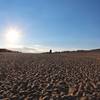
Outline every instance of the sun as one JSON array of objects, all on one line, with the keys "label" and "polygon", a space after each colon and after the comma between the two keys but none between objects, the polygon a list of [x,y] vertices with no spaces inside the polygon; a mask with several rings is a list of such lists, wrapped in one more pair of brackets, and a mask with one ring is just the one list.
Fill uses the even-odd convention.
[{"label": "sun", "polygon": [[6,31],[6,41],[8,45],[12,45],[16,44],[19,40],[21,33],[17,28],[10,27],[12,28],[8,28]]}]

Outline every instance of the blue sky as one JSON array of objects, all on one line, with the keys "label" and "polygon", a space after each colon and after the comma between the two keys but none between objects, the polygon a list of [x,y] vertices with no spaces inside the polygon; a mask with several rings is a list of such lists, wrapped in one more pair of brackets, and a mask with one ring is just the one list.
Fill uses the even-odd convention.
[{"label": "blue sky", "polygon": [[23,48],[43,49],[47,50],[51,48],[57,50],[66,50],[79,49],[83,49],[100,48],[100,0],[0,0],[0,47],[4,47],[4,39],[3,35],[5,34],[4,32],[8,26],[15,26],[19,28],[22,32],[20,41],[16,44],[14,45],[25,47]]}]

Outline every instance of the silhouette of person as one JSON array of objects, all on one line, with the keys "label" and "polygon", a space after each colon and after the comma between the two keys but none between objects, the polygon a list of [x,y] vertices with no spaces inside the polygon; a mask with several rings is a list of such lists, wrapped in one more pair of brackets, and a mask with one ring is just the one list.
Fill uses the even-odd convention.
[{"label": "silhouette of person", "polygon": [[49,52],[51,55],[52,51],[51,48]]}]

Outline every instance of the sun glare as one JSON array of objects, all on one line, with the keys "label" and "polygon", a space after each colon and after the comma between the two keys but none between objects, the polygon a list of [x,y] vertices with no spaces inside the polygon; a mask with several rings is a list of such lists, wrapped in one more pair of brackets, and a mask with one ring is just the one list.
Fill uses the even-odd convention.
[{"label": "sun glare", "polygon": [[21,33],[18,29],[14,28],[9,28],[8,30],[7,28],[6,35],[6,39],[7,45],[12,45],[16,44],[19,40],[21,34],[19,33]]}]

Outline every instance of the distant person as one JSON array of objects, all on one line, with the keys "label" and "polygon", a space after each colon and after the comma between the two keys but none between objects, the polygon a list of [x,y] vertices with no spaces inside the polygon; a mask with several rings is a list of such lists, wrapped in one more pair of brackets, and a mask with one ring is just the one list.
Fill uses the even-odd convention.
[{"label": "distant person", "polygon": [[51,55],[52,51],[51,48],[49,52]]}]

